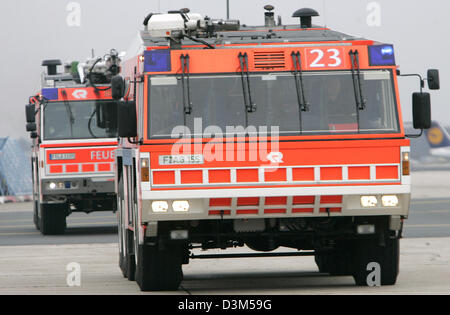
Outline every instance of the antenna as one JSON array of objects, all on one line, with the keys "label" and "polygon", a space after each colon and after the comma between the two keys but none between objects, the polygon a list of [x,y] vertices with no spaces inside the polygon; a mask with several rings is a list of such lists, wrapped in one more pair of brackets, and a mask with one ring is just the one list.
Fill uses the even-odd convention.
[{"label": "antenna", "polygon": [[230,18],[230,13],[229,0],[226,0],[226,4],[227,16],[228,21]]},{"label": "antenna", "polygon": [[323,9],[324,25],[325,23],[324,27],[327,28],[327,21],[326,16],[327,18],[326,11],[326,0],[323,0]]}]

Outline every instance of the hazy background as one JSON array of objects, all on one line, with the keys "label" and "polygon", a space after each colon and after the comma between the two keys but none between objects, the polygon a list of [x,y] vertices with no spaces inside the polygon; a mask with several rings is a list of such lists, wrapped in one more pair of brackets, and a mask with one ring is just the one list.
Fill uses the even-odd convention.
[{"label": "hazy background", "polygon": [[[142,29],[142,21],[148,13],[188,7],[193,11],[216,18],[226,18],[226,0],[128,0],[124,1],[98,0],[0,0],[0,137],[28,137],[25,131],[24,108],[29,96],[38,93],[42,69],[41,65],[42,59],[60,59],[64,62],[75,60],[85,60],[94,48],[96,55],[102,56],[112,48],[122,51],[127,50],[138,30]],[[450,107],[447,101],[450,97],[449,89],[450,47],[448,34],[450,30],[450,2],[443,0],[398,0],[394,1],[386,0],[304,0],[300,1],[274,0],[230,0],[231,18],[239,18],[242,24],[255,24],[260,25],[264,24],[263,5],[274,4],[276,16],[281,14],[284,24],[296,23],[297,19],[291,18],[293,11],[307,6],[316,9],[321,16],[313,19],[314,24],[324,25],[340,31],[395,44],[397,64],[401,66],[402,73],[419,73],[425,75],[428,68],[438,68],[441,72],[441,91],[432,92],[433,117],[450,126]],[[400,87],[404,121],[411,121],[411,93],[418,90],[418,80],[413,78],[400,78]],[[67,19],[73,17],[68,5],[73,1],[80,5],[80,26],[69,26]],[[366,20],[373,21],[379,17],[380,26],[369,26]],[[376,11],[377,5],[381,8],[379,16]]]}]

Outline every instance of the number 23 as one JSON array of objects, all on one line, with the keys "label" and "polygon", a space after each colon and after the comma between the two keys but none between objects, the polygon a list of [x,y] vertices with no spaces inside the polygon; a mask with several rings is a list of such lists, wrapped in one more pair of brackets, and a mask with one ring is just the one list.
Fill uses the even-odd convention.
[{"label": "number 23", "polygon": [[342,61],[340,57],[340,51],[337,49],[329,49],[327,50],[329,62],[327,65],[323,63],[319,63],[324,59],[325,54],[323,50],[319,49],[315,49],[310,51],[311,54],[317,54],[317,56],[315,60],[310,64],[310,67],[314,68],[315,67],[337,67],[341,65]]}]

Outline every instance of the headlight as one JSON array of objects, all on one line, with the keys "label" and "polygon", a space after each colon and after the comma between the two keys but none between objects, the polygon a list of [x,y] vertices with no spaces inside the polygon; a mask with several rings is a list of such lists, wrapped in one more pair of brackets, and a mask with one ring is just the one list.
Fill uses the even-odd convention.
[{"label": "headlight", "polygon": [[378,202],[376,196],[362,196],[361,199],[361,206],[366,208],[371,207],[376,207]]},{"label": "headlight", "polygon": [[399,202],[399,200],[397,196],[395,195],[385,195],[387,196],[382,196],[382,203],[384,207],[394,207],[398,206]]},{"label": "headlight", "polygon": [[152,203],[152,211],[156,213],[168,212],[168,203],[165,201],[155,201],[153,202]]},{"label": "headlight", "polygon": [[56,189],[57,185],[55,182],[50,182],[48,185],[49,189],[53,190]]},{"label": "headlight", "polygon": [[174,201],[172,205],[174,211],[177,212],[185,212],[189,211],[190,206],[188,201]]}]

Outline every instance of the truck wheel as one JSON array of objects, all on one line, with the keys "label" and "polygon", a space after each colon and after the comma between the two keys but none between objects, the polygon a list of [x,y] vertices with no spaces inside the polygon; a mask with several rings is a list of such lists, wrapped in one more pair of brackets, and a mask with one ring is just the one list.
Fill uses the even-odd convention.
[{"label": "truck wheel", "polygon": [[36,229],[39,230],[40,230],[40,224],[39,211],[38,206],[39,206],[38,202],[34,201],[33,204],[33,221]]},{"label": "truck wheel", "polygon": [[135,281],[136,265],[135,259],[135,255],[133,251],[134,247],[134,232],[129,230],[127,230],[127,238],[125,250],[126,250],[127,270],[127,277],[129,281]]},{"label": "truck wheel", "polygon": [[352,249],[349,243],[341,242],[343,243],[338,243],[335,250],[330,252],[319,253],[315,255],[315,260],[320,272],[323,273],[328,273],[333,276],[337,276],[352,275],[351,260],[352,262]]},{"label": "truck wheel", "polygon": [[329,271],[329,262],[328,262],[330,254],[322,254],[316,253],[315,256],[315,261],[320,273],[328,273]]},{"label": "truck wheel", "polygon": [[122,203],[120,199],[118,201],[119,210],[118,208],[118,227],[119,249],[119,266],[122,272],[122,274],[124,278],[128,278],[127,262],[126,249],[126,238],[127,230],[124,229],[123,222],[123,216],[122,218],[123,213],[121,209],[122,209]]},{"label": "truck wheel", "polygon": [[136,280],[142,292],[143,291],[173,291],[178,289],[183,277],[182,268],[182,248],[177,246],[167,246],[161,251],[157,246],[143,245],[139,245],[138,250],[136,272]]},{"label": "truck wheel", "polygon": [[60,235],[64,234],[66,228],[67,204],[40,204],[41,212],[40,223],[40,230],[43,235]]},{"label": "truck wheel", "polygon": [[384,247],[380,245],[378,240],[364,240],[358,241],[354,249],[354,260],[353,275],[356,285],[361,286],[369,286],[368,277],[374,270],[368,268],[370,263],[378,263],[380,267],[380,285],[395,285],[399,271],[399,239],[395,238],[395,239],[386,238]]}]

